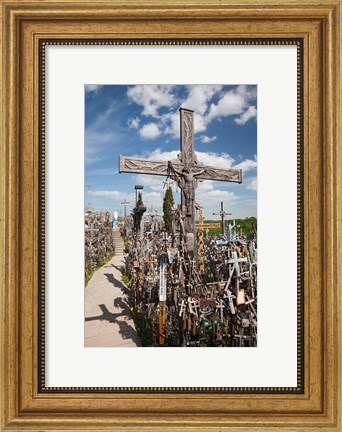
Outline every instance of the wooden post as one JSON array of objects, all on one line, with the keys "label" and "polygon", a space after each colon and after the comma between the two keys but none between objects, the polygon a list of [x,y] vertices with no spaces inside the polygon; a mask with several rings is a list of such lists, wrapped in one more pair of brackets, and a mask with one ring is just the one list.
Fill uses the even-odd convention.
[{"label": "wooden post", "polygon": [[199,231],[199,246],[198,250],[199,256],[199,270],[201,274],[204,274],[204,228],[215,228],[220,227],[220,223],[204,224],[203,208],[199,206],[199,221],[195,226]]},{"label": "wooden post", "polygon": [[213,215],[219,215],[221,218],[221,225],[222,235],[226,235],[225,234],[224,217],[227,215],[231,215],[233,213],[229,213],[224,211],[223,202],[221,202],[221,211],[218,213],[213,213]]},{"label": "wooden post", "polygon": [[198,250],[199,256],[199,270],[201,274],[204,274],[204,239],[203,230],[202,226],[204,222],[203,212],[203,208],[199,208],[199,225],[202,225],[199,229],[199,246]]},{"label": "wooden post", "polygon": [[166,320],[166,301],[160,301],[159,304],[159,343],[160,345],[164,345],[165,341],[164,334],[164,328]]},{"label": "wooden post", "polygon": [[164,328],[166,320],[166,282],[167,282],[166,278],[166,274],[168,258],[168,254],[162,254],[160,258],[160,273],[159,296],[159,344],[163,346],[165,342],[164,333]]}]

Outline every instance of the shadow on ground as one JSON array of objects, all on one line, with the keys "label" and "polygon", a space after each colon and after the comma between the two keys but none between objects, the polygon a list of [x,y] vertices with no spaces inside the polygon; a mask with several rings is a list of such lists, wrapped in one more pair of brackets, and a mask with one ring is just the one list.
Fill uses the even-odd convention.
[{"label": "shadow on ground", "polygon": [[130,339],[135,342],[137,346],[141,346],[139,338],[137,336],[135,329],[126,321],[118,320],[119,317],[122,317],[130,319],[130,311],[128,305],[120,298],[114,299],[114,307],[120,307],[124,310],[118,313],[113,313],[108,310],[105,304],[100,304],[99,307],[103,313],[97,316],[87,317],[85,319],[86,322],[90,321],[101,320],[101,321],[105,320],[112,324],[116,323],[119,327],[119,333],[124,341]]},{"label": "shadow on ground", "polygon": [[122,292],[124,294],[129,298],[130,296],[130,290],[120,281],[116,278],[110,273],[106,273],[103,275],[105,275],[110,283],[115,287],[119,288]]},{"label": "shadow on ground", "polygon": [[124,268],[124,264],[123,264],[120,266],[116,265],[112,263],[109,264],[104,266],[104,268],[112,268],[112,267],[119,271],[122,274]]},{"label": "shadow on ground", "polygon": [[115,298],[113,304],[116,308],[121,308],[124,312],[126,315],[130,316],[131,314],[130,309],[128,305],[122,298],[123,297],[117,297],[119,298]]}]

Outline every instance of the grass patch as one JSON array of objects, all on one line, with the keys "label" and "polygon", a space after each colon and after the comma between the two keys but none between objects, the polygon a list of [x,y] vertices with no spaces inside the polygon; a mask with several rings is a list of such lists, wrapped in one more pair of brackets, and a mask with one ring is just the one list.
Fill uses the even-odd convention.
[{"label": "grass patch", "polygon": [[112,253],[102,260],[94,267],[87,269],[85,276],[85,285],[86,287],[88,283],[95,271],[102,267],[104,265],[109,261],[115,256],[115,253]]},{"label": "grass patch", "polygon": [[130,280],[130,279],[129,275],[125,274],[123,274],[122,277],[122,282],[126,285],[128,285]]},{"label": "grass patch", "polygon": [[124,245],[127,250],[129,247],[129,242],[127,238],[126,237],[122,237],[123,239]]}]

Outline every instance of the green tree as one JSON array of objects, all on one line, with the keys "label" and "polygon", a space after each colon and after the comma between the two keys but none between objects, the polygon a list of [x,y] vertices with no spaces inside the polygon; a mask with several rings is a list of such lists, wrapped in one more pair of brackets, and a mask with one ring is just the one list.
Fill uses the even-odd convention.
[{"label": "green tree", "polygon": [[172,209],[174,204],[174,200],[172,190],[170,187],[166,190],[163,202],[163,216],[165,225],[165,229],[169,235],[172,233]]}]

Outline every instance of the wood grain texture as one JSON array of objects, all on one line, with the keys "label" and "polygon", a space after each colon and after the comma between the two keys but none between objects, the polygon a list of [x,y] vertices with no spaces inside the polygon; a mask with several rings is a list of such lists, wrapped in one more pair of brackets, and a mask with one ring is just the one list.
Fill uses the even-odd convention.
[{"label": "wood grain texture", "polygon": [[[340,407],[341,403],[341,206],[340,79],[340,1],[215,1],[158,0],[158,6],[152,1],[84,2],[40,0],[36,1],[1,1],[2,27],[2,106],[0,168],[1,174],[0,254],[1,258],[1,430],[159,430],[230,430],[249,431],[255,427],[263,430],[310,431],[320,428],[327,431],[341,431]],[[38,46],[40,39],[77,38],[81,39],[126,38],[200,38],[263,37],[267,38],[300,37],[304,42],[304,222],[305,372],[304,394],[254,394],[250,395],[194,394],[50,394],[38,392],[37,358],[38,270]]]}]

